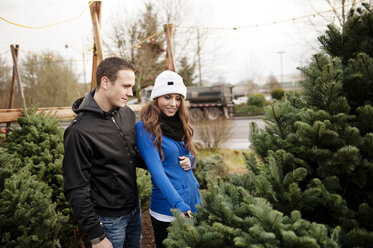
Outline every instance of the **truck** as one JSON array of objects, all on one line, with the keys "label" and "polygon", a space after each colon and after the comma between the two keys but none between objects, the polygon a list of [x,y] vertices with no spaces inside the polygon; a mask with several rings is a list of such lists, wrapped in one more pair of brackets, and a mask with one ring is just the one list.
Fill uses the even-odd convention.
[{"label": "truck", "polygon": [[232,117],[233,109],[234,106],[233,99],[232,85],[228,84],[218,84],[211,86],[191,87],[187,87],[187,95],[186,100],[189,101],[189,107],[191,119],[194,121],[199,121],[205,119],[213,120],[224,119],[228,119]]},{"label": "truck", "polygon": [[[190,115],[192,121],[200,121],[205,119],[212,120],[224,119],[228,119],[232,117],[233,109],[234,105],[233,100],[233,87],[231,84],[224,83],[220,84],[216,84],[212,86],[187,87],[187,95],[186,100],[189,107]],[[147,86],[149,87],[143,89],[142,95],[145,102],[150,100],[150,96],[152,88],[152,86]]]}]

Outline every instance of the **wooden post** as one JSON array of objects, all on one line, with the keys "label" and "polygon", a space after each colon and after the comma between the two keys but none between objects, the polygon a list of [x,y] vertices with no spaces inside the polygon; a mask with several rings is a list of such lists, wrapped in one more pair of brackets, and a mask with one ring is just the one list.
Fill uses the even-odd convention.
[{"label": "wooden post", "polygon": [[173,50],[172,43],[172,24],[164,24],[164,29],[166,38],[167,46],[166,52],[165,67],[166,70],[176,71],[174,60]]},{"label": "wooden post", "polygon": [[18,55],[16,55],[16,50],[14,46],[15,45],[12,45],[10,46],[13,60],[13,70],[14,76],[17,81],[18,86],[22,102],[22,106],[25,110],[26,108],[26,104],[25,100],[21,83],[21,80],[18,68]]},{"label": "wooden post", "polygon": [[[9,109],[13,108],[14,101],[15,87],[15,73],[13,68],[12,79],[10,95],[9,103],[8,107]],[[18,61],[18,56],[19,46],[18,43],[15,47],[15,55]]]},{"label": "wooden post", "polygon": [[96,75],[95,77],[97,65],[103,60],[103,53],[101,40],[100,33],[101,28],[100,24],[101,20],[101,1],[96,1],[90,5],[90,10],[93,27],[94,35],[94,43],[93,56],[92,71],[91,90],[93,90],[96,86]]},{"label": "wooden post", "polygon": [[96,86],[97,85],[96,80],[96,76],[97,60],[97,52],[95,44],[93,44],[93,51],[92,68],[91,81],[91,85],[90,90],[92,91]]},{"label": "wooden post", "polygon": [[[15,72],[13,67],[12,80],[10,91],[10,96],[9,100],[8,109],[12,109],[14,104],[15,86],[16,86],[15,83],[16,78],[15,77]],[[18,43],[15,47],[15,55],[18,61],[18,56],[19,46]],[[7,128],[9,128],[11,126],[11,122],[7,122],[6,127]]]}]

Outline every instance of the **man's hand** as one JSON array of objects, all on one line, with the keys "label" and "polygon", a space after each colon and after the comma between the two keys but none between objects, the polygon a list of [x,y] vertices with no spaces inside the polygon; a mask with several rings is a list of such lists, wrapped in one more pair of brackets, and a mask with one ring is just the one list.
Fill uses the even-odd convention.
[{"label": "man's hand", "polygon": [[185,156],[180,156],[182,157],[178,157],[180,166],[184,169],[182,170],[188,171],[192,168],[191,166],[191,162],[189,157]]},{"label": "man's hand", "polygon": [[92,248],[113,248],[112,243],[105,237],[103,240],[96,244],[94,244],[93,243]]}]

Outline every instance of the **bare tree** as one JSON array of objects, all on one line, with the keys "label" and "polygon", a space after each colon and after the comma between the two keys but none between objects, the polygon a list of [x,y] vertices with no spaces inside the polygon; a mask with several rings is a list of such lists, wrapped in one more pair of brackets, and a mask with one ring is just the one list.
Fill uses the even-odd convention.
[{"label": "bare tree", "polygon": [[282,89],[282,88],[281,84],[280,84],[275,76],[271,73],[267,80],[266,84],[262,87],[268,92],[270,92],[274,89]]},{"label": "bare tree", "polygon": [[[310,62],[310,51],[320,51],[320,44],[316,38],[321,35],[325,32],[327,25],[332,24],[340,28],[346,21],[349,11],[352,7],[357,8],[361,1],[355,0],[311,0],[307,1],[302,1],[301,9],[305,10],[305,14],[308,18],[298,21],[303,23],[303,25],[299,25],[299,34],[294,38],[299,40],[299,44],[303,44],[299,48],[305,54],[294,59],[300,64],[306,64]],[[310,32],[304,33],[303,31],[307,30]]]},{"label": "bare tree", "polygon": [[349,9],[354,8],[357,4],[357,2],[361,2],[362,1],[350,0],[325,0],[332,9],[335,17],[336,17],[338,21],[340,26],[343,26],[345,23],[347,18],[348,12]]},{"label": "bare tree", "polygon": [[202,79],[212,76],[207,73],[210,69],[205,65],[216,65],[220,62],[217,51],[222,52],[222,44],[216,40],[210,40],[210,37],[214,30],[208,30],[206,23],[211,23],[212,16],[210,12],[206,12],[207,6],[202,2],[175,0],[157,0],[160,14],[160,18],[163,22],[172,24],[179,28],[173,30],[174,51],[175,61],[181,61],[182,57],[187,57],[195,66],[196,71],[201,66],[201,75],[198,70],[197,73]]},{"label": "bare tree", "polygon": [[[145,5],[145,9],[134,19],[123,20],[118,18],[113,25],[109,43],[104,43],[110,54],[115,54],[128,60],[136,66],[136,78],[135,89],[138,101],[140,104],[142,102],[141,89],[152,84],[156,76],[164,67],[164,62],[163,58],[164,50],[164,36],[160,28],[161,26],[158,20],[158,15],[151,3]],[[159,35],[153,35],[158,33],[159,31]]]},{"label": "bare tree", "polygon": [[[310,1],[306,4],[313,10],[314,15],[309,18],[309,21],[313,27],[317,30],[319,30],[319,27],[324,27],[334,21],[334,24],[338,26],[338,27],[342,27],[345,23],[350,9],[358,6],[362,2],[358,0],[321,0],[317,1]],[[321,9],[320,6],[324,6],[330,9]],[[315,17],[321,18],[321,22],[318,18],[315,22]],[[317,8],[316,5],[314,5],[317,4]]]},{"label": "bare tree", "polygon": [[[12,68],[6,62],[4,58],[0,57],[0,108],[8,108],[9,104],[10,94],[11,82],[12,72]],[[19,103],[16,101],[18,97],[15,97],[15,103]],[[16,104],[16,106],[20,107],[21,105]]]},{"label": "bare tree", "polygon": [[200,122],[194,124],[196,132],[196,140],[199,140],[202,144],[200,145],[206,149],[215,150],[220,147],[231,138],[232,134],[233,127],[233,123],[228,120],[218,120],[214,121],[207,120]]},{"label": "bare tree", "polygon": [[[176,63],[186,56],[190,62],[197,67],[198,53],[197,54],[198,47],[202,71],[207,76],[208,67],[204,65],[212,64],[214,65],[218,64],[218,60],[215,55],[217,51],[221,51],[221,44],[215,41],[211,42],[208,41],[209,32],[201,28],[205,26],[207,16],[203,4],[191,1],[173,0],[159,0],[157,1],[145,4],[145,10],[135,16],[121,11],[121,13],[112,24],[112,31],[110,34],[110,39],[105,42],[105,47],[109,54],[114,54],[126,58],[135,64],[137,68],[136,75],[136,84],[135,89],[139,103],[141,100],[141,88],[145,87],[153,83],[155,77],[160,71],[164,69],[164,50],[165,44],[164,39],[163,24],[171,24],[175,26],[173,30],[174,59]],[[138,46],[138,42],[157,32],[159,32],[154,42],[146,42]],[[201,29],[200,30],[199,40],[197,37],[197,28]],[[127,17],[123,20],[123,16]]]},{"label": "bare tree", "polygon": [[79,92],[78,85],[78,76],[75,72],[71,63],[63,59],[62,56],[54,54],[48,51],[43,53],[49,55],[43,57],[32,55],[27,55],[25,59],[22,62],[22,81],[25,86],[24,91],[26,100],[29,106],[31,104],[37,104],[41,107],[62,106],[70,106],[80,95],[76,93]]}]

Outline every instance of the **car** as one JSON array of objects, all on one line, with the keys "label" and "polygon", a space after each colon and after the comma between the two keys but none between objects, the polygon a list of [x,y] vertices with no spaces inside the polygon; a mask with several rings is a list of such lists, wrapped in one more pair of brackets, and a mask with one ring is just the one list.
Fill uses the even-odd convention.
[{"label": "car", "polygon": [[240,104],[247,103],[248,99],[248,97],[246,96],[241,96],[243,97],[239,97],[237,98],[232,100],[234,104],[237,104],[235,105]]}]

